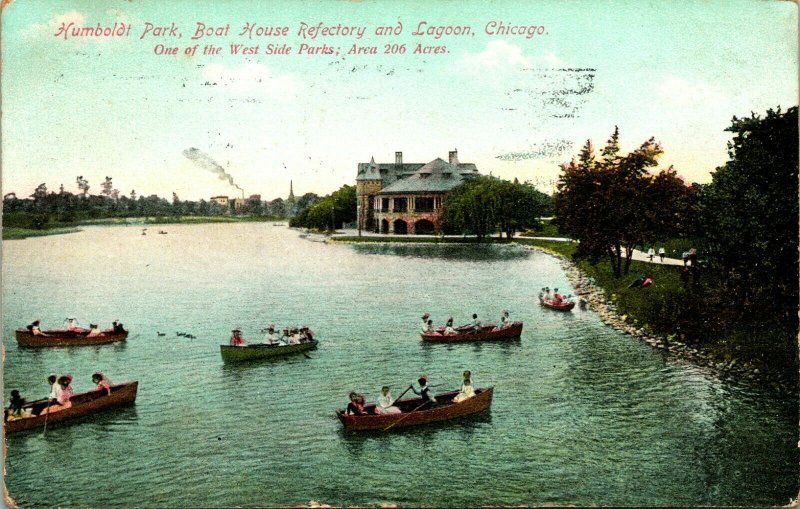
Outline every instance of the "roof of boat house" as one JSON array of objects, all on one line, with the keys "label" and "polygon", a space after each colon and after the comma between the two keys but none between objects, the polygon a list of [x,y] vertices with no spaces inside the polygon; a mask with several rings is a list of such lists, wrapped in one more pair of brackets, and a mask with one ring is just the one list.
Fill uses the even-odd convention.
[{"label": "roof of boat house", "polygon": [[[381,189],[380,194],[420,193],[431,192],[448,192],[459,186],[466,180],[479,175],[477,168],[473,163],[467,163],[451,164],[438,158],[424,165],[412,165],[417,167],[416,171],[405,173],[401,173],[394,178],[393,182]],[[387,167],[396,165],[383,165]]]}]

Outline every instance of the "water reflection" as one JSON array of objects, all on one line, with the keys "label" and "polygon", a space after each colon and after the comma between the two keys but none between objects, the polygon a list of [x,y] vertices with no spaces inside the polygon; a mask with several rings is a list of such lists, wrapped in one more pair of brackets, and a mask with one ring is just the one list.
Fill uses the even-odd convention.
[{"label": "water reflection", "polygon": [[365,244],[352,244],[352,249],[359,254],[366,254],[421,258],[472,261],[501,261],[528,258],[532,252],[515,245],[471,244],[431,243],[411,243],[407,244],[391,243],[367,243]]}]

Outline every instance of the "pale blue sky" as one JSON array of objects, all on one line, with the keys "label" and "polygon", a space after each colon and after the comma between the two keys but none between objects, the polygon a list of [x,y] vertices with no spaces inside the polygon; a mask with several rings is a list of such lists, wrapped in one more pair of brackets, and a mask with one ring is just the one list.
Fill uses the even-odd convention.
[{"label": "pale blue sky", "polygon": [[[390,162],[400,149],[406,162],[427,162],[457,148],[462,162],[475,162],[481,171],[508,178],[532,179],[548,192],[561,162],[570,159],[588,137],[599,147],[618,124],[625,149],[654,136],[664,145],[663,165],[673,164],[687,180],[706,182],[711,171],[727,159],[725,129],[732,117],[797,104],[797,7],[793,2],[710,0],[703,1],[381,2],[300,2],[88,1],[16,0],[2,12],[3,191],[27,195],[42,181],[55,191],[61,183],[74,192],[76,175],[87,177],[94,193],[107,174],[121,191],[196,199],[237,191],[181,156],[185,148],[196,147],[226,167],[246,193],[271,198],[287,195],[289,179],[293,179],[296,193],[311,191],[323,194],[354,181],[358,161]],[[262,44],[287,42],[297,53],[299,22],[367,26],[367,34],[360,42],[349,36],[307,42],[338,47],[344,54],[354,42],[360,45],[406,44],[406,55],[230,55],[227,48],[246,21],[289,26],[288,38],[253,41]],[[208,40],[224,47],[219,56],[154,56],[155,43],[186,47],[198,21],[211,25],[231,24],[231,36]],[[53,35],[62,20],[86,26],[132,23],[130,38],[60,40]],[[434,38],[410,35],[418,23],[471,25],[475,36]],[[545,25],[546,36],[486,36],[483,26],[493,20],[520,25]],[[145,22],[160,24],[178,23],[181,39],[139,39]],[[417,43],[447,46],[447,54],[420,56],[410,54]],[[405,31],[398,37],[375,37],[374,26],[396,24],[400,19]],[[585,94],[562,93],[589,84]],[[595,70],[568,72],[565,68]]]}]

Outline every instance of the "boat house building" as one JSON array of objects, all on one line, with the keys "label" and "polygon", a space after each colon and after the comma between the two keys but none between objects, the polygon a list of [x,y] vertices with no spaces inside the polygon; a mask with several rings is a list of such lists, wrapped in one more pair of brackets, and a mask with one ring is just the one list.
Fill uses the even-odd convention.
[{"label": "boat house building", "polygon": [[359,163],[357,178],[357,215],[359,229],[379,233],[402,234],[426,234],[441,233],[443,205],[449,193],[469,179],[480,175],[474,163],[459,163],[457,150],[449,152],[448,162],[438,158],[426,163],[404,163],[402,152],[395,152],[395,163],[375,163],[374,156],[369,163]]}]

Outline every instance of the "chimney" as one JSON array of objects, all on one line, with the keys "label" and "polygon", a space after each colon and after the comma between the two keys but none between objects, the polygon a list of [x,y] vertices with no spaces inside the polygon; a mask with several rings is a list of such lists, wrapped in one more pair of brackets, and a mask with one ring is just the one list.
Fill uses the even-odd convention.
[{"label": "chimney", "polygon": [[402,159],[402,152],[400,151],[396,151],[395,154],[395,164],[397,165],[401,165],[403,164]]},{"label": "chimney", "polygon": [[453,165],[457,165],[459,164],[457,152],[457,148],[456,150],[450,151],[449,154],[449,163]]}]

